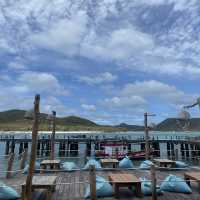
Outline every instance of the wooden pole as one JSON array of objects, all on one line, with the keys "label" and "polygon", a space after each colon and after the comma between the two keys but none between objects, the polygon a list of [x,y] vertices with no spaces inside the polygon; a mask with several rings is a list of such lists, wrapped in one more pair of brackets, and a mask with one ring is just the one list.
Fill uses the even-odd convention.
[{"label": "wooden pole", "polygon": [[148,121],[147,117],[148,119],[148,114],[146,113],[144,113],[144,124],[145,128],[144,126],[145,130],[145,159],[148,160],[149,158],[149,134],[148,125]]},{"label": "wooden pole", "polygon": [[29,169],[26,181],[25,192],[24,196],[24,200],[31,200],[32,198],[32,181],[34,170],[36,157],[37,151],[37,138],[39,126],[39,109],[40,99],[40,95],[36,95],[35,97],[34,108],[34,115],[32,131],[32,140],[31,153],[29,165]]},{"label": "wooden pole", "polygon": [[28,149],[27,148],[23,150],[25,151],[22,153],[22,157],[20,163],[20,170],[24,169],[27,158],[28,154]]},{"label": "wooden pole", "polygon": [[152,200],[157,200],[156,185],[157,185],[156,180],[156,174],[155,165],[152,165],[151,168],[151,174],[152,188]]},{"label": "wooden pole", "polygon": [[94,165],[90,165],[89,170],[90,168],[89,173],[90,188],[90,198],[91,200],[95,200],[97,199],[96,194],[96,176],[95,167]]},{"label": "wooden pole", "polygon": [[176,147],[175,152],[175,159],[177,162],[178,158],[178,149]]},{"label": "wooden pole", "polygon": [[11,178],[12,172],[11,173],[12,169],[13,163],[15,155],[14,153],[10,153],[9,159],[8,160],[8,164],[6,178]]},{"label": "wooden pole", "polygon": [[55,141],[55,137],[56,125],[56,112],[54,111],[52,111],[53,117],[53,126],[51,140],[51,156],[50,156],[52,160],[54,160],[55,150],[55,143],[54,145]]}]

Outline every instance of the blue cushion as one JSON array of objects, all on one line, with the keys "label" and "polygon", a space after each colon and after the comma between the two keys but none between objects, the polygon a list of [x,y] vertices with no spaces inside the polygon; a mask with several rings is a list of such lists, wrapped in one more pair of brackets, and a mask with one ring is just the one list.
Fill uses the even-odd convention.
[{"label": "blue cushion", "polygon": [[188,185],[183,178],[173,175],[170,175],[166,177],[166,178],[161,185],[161,187],[160,185],[161,190],[170,192],[185,193],[192,193],[191,189]]},{"label": "blue cushion", "polygon": [[134,167],[132,162],[127,155],[126,157],[122,159],[119,163],[119,167],[122,168],[133,168]]},{"label": "blue cushion", "polygon": [[189,167],[187,166],[189,165],[184,162],[180,161],[176,161],[176,167],[179,168],[184,168]]},{"label": "blue cushion", "polygon": [[[113,194],[113,190],[112,186],[102,177],[98,176],[96,178],[96,193],[97,197],[111,197]],[[91,197],[90,196],[90,185],[88,185],[86,189],[84,197],[87,198]]]},{"label": "blue cushion", "polygon": [[77,165],[73,162],[64,162],[62,166],[64,170],[71,171],[75,169],[78,169]]},{"label": "blue cushion", "polygon": [[141,163],[139,168],[142,169],[150,169],[151,165],[153,165],[152,161],[148,160],[146,160]]},{"label": "blue cushion", "polygon": [[[24,168],[22,173],[25,174],[27,174],[29,169],[29,164],[26,164],[25,168]],[[36,161],[35,164],[35,172],[37,172],[40,168],[40,163]]]},{"label": "blue cushion", "polygon": [[[151,181],[147,180],[144,176],[143,178],[140,178],[141,182],[141,187],[142,193],[146,196],[152,195],[152,190],[151,186],[152,188]],[[163,193],[159,186],[156,186],[156,193],[159,195],[163,194]]]},{"label": "blue cushion", "polygon": [[93,159],[87,160],[89,161],[85,164],[84,169],[89,169],[90,165],[94,165],[96,169],[100,169],[101,167],[100,163],[96,160],[92,158]]},{"label": "blue cushion", "polygon": [[6,184],[0,183],[0,200],[15,200],[20,198],[19,194],[12,188],[8,186],[4,185]]}]

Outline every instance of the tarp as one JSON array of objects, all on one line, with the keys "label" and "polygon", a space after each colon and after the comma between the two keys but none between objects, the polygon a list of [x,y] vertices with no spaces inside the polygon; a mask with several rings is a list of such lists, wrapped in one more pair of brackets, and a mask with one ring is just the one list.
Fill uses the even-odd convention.
[{"label": "tarp", "polygon": [[[96,179],[96,196],[99,197],[111,197],[113,194],[113,189],[111,185],[109,184],[111,183],[106,182],[108,181],[103,178],[104,177],[97,176]],[[87,198],[91,197],[90,196],[90,185],[88,185],[86,189],[84,197]]]},{"label": "tarp", "polygon": [[96,160],[94,158],[90,158],[92,159],[88,160],[84,167],[84,169],[89,169],[90,165],[94,165],[96,169],[100,169],[101,167],[100,163]]},{"label": "tarp", "polygon": [[[35,162],[35,172],[39,171],[40,167],[40,163],[39,162]],[[29,164],[26,164],[25,168],[24,168],[22,173],[25,174],[27,174],[29,169]]]},{"label": "tarp", "polygon": [[184,163],[186,162],[179,161],[174,162],[176,163],[176,167],[179,168],[184,168],[188,167],[188,164]]},{"label": "tarp", "polygon": [[161,187],[160,185],[161,190],[170,192],[185,193],[192,193],[191,189],[188,185],[183,178],[173,175],[168,175],[170,176],[167,176],[165,180],[162,182]]},{"label": "tarp", "polygon": [[[142,193],[146,196],[152,195],[152,186],[151,181],[147,180],[145,177],[141,177],[143,178],[140,178],[141,182],[141,187]],[[159,195],[163,194],[163,193],[159,186],[157,184],[156,189],[156,193]]]},{"label": "tarp", "polygon": [[126,157],[122,159],[119,163],[119,167],[122,168],[133,168],[134,167],[132,162],[127,155]]},{"label": "tarp", "polygon": [[146,170],[150,169],[151,165],[153,165],[152,161],[148,160],[146,160],[141,163],[139,168],[142,169]]},{"label": "tarp", "polygon": [[62,167],[64,170],[71,171],[79,168],[77,166],[74,162],[64,162],[62,165]]},{"label": "tarp", "polygon": [[0,183],[0,200],[16,200],[20,198],[19,194],[12,188],[8,186],[7,186],[1,182]]}]

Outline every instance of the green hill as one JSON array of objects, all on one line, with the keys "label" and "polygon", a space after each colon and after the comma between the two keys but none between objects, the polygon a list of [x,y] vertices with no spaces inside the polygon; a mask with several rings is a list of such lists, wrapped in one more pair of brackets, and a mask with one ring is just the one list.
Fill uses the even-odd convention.
[{"label": "green hill", "polygon": [[[0,112],[0,130],[31,130],[32,126],[32,121],[24,118],[26,111],[22,110],[7,110],[9,111]],[[69,116],[67,117],[62,117],[64,118],[58,117],[56,119],[56,125],[58,130],[85,130],[96,127],[98,129],[99,125],[87,119],[86,119],[79,117],[73,116]],[[40,116],[40,129],[43,130],[49,130],[51,125],[49,120],[47,120],[47,114],[41,113]]]},{"label": "green hill", "polygon": [[[145,126],[131,125],[124,123],[119,124],[121,125],[113,126],[105,126],[97,124],[87,119],[75,116],[70,116],[66,117],[56,117],[56,129],[62,131],[82,131],[86,130],[93,131],[143,131]],[[32,120],[28,120],[24,118],[26,112],[23,110],[7,110],[9,111],[0,112],[0,129],[5,131],[12,130],[24,131],[32,129]],[[168,118],[155,126],[152,130],[159,131],[200,131],[200,118],[193,118],[187,121],[174,118]],[[40,130],[51,130],[51,126],[50,121],[47,120],[47,114],[41,113],[40,116]]]},{"label": "green hill", "polygon": [[10,122],[14,122],[22,120],[24,120],[25,111],[21,110],[7,110],[9,111],[0,112],[0,123]]},{"label": "green hill", "polygon": [[135,125],[131,125],[124,123],[122,123],[120,124],[115,127],[122,128],[123,128],[127,130],[128,131],[143,131],[144,130],[144,126]]},{"label": "green hill", "polygon": [[200,131],[200,118],[192,118],[188,120],[186,120],[175,118],[169,118],[159,123],[155,128],[155,130],[160,131],[184,131],[182,130],[189,131]]}]

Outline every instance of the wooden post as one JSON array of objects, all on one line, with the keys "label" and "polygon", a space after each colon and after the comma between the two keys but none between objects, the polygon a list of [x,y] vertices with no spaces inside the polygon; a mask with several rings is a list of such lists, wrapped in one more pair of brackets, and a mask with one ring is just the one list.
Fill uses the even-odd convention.
[{"label": "wooden post", "polygon": [[20,163],[20,170],[24,169],[27,158],[28,154],[28,149],[24,149],[24,153],[23,151]]},{"label": "wooden post", "polygon": [[151,165],[151,174],[152,188],[152,200],[157,200],[157,196],[156,187],[157,183],[156,182],[156,172],[155,165]]},{"label": "wooden post", "polygon": [[14,153],[11,153],[8,159],[8,164],[6,178],[11,178],[12,172],[11,173],[12,169],[13,163],[15,155]]},{"label": "wooden post", "polygon": [[10,142],[8,141],[6,142],[5,155],[8,155],[9,153],[9,151],[10,147],[9,149],[10,145]]},{"label": "wooden post", "polygon": [[84,160],[84,164],[88,163],[87,162],[87,148],[85,149]]},{"label": "wooden post", "polygon": [[29,169],[26,181],[25,191],[24,195],[24,199],[22,200],[31,200],[32,198],[32,181],[35,164],[36,157],[37,151],[37,139],[39,124],[39,111],[40,95],[36,95],[35,97],[34,108],[34,115],[32,131],[32,140],[31,153],[29,165]]},{"label": "wooden post", "polygon": [[94,165],[90,165],[89,170],[90,168],[89,173],[90,188],[90,198],[91,200],[95,200],[97,199],[96,194],[96,176],[95,167]]},{"label": "wooden post", "polygon": [[53,126],[51,140],[51,159],[54,160],[55,148],[54,144],[55,142],[55,138],[56,124],[56,113],[57,112],[53,111],[52,112],[53,120],[52,118],[53,122],[52,120],[53,124]]},{"label": "wooden post", "polygon": [[147,113],[144,113],[144,118],[145,132],[145,159],[148,160],[149,158],[149,136],[148,123],[147,119],[148,115]]},{"label": "wooden post", "polygon": [[176,147],[175,152],[175,159],[177,162],[178,158],[178,149]]}]

